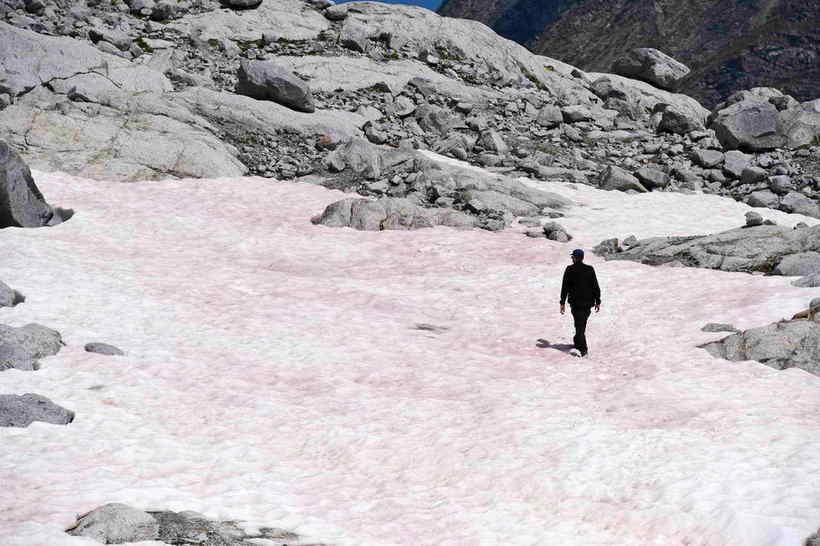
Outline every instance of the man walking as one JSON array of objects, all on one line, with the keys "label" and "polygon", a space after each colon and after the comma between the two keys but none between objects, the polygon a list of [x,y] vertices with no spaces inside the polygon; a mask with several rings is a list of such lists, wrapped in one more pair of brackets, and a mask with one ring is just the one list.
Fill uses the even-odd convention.
[{"label": "man walking", "polygon": [[561,314],[565,314],[565,303],[568,299],[574,320],[575,329],[574,344],[579,351],[582,357],[587,355],[588,349],[585,334],[587,322],[594,305],[597,314],[600,310],[600,290],[595,272],[593,267],[583,263],[584,251],[576,248],[571,254],[573,264],[567,267],[564,273],[561,292],[560,309]]}]

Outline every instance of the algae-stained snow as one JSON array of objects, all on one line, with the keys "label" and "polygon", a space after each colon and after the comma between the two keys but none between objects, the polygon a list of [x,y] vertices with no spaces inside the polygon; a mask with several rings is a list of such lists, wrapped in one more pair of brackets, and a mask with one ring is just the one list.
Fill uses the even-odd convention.
[{"label": "algae-stained snow", "polygon": [[[802,309],[817,290],[791,287],[790,279],[601,261],[588,253],[602,283],[604,305],[589,326],[591,359],[580,360],[538,342],[571,343],[571,317],[558,315],[559,281],[572,247],[588,248],[607,237],[708,233],[742,225],[746,206],[712,196],[656,193],[636,196],[553,183],[548,187],[580,203],[561,221],[577,239],[568,245],[528,238],[518,228],[499,233],[438,228],[411,232],[362,232],[311,225],[309,218],[344,195],[315,186],[250,178],[125,184],[89,181],[56,174],[34,173],[39,187],[53,204],[77,211],[71,221],[51,229],[3,229],[0,278],[27,296],[24,304],[0,310],[0,323],[18,326],[34,321],[59,330],[68,345],[35,372],[0,372],[0,393],[37,392],[76,412],[76,421],[65,427],[36,423],[25,429],[0,429],[0,535],[7,546],[93,544],[62,533],[80,514],[107,502],[123,502],[142,509],[196,510],[209,516],[287,528],[332,545],[611,545],[798,546],[820,523],[820,379],[798,370],[776,371],[754,362],[731,363],[714,359],[695,345],[720,337],[699,331],[705,322],[730,322],[741,328],[764,325]],[[113,358],[83,351],[89,341],[113,343],[128,354]],[[815,220],[764,210],[763,215],[785,224]],[[420,323],[449,328],[435,331],[415,328]]]}]

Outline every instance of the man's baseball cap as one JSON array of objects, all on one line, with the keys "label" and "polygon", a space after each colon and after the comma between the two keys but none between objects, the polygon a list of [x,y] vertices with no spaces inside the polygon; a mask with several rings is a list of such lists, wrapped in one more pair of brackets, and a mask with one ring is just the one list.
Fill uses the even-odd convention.
[{"label": "man's baseball cap", "polygon": [[581,249],[576,249],[572,251],[571,256],[583,257],[584,255],[584,251]]}]

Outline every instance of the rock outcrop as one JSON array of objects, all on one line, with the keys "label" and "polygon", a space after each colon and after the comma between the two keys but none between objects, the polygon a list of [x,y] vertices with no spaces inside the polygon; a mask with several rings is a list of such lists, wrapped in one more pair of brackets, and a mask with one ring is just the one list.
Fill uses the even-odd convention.
[{"label": "rock outcrop", "polygon": [[[585,72],[551,58],[535,55],[473,21],[450,19],[416,7],[370,3],[332,4],[299,0],[268,1],[248,10],[223,9],[217,0],[203,0],[159,10],[161,3],[138,1],[112,13],[104,4],[26,11],[23,4],[11,6],[7,24],[0,22],[0,42],[14,44],[0,52],[2,69],[10,74],[0,92],[0,131],[33,168],[115,180],[255,175],[280,179],[303,179],[373,197],[409,198],[422,208],[451,208],[479,219],[477,225],[494,229],[509,224],[509,216],[539,215],[547,205],[522,198],[518,177],[655,191],[704,191],[763,206],[820,217],[820,146],[798,144],[813,134],[815,104],[752,91],[738,95],[737,104],[760,101],[777,110],[777,149],[739,143],[743,120],[728,121],[727,112],[712,115],[694,99],[649,83],[613,74]],[[498,172],[489,185],[472,174],[473,187],[452,184],[468,177],[431,173],[428,162],[407,158],[410,150],[428,150]],[[338,150],[354,147],[349,164]],[[362,141],[381,149],[366,151]]]},{"label": "rock outcrop", "polygon": [[674,237],[658,237],[641,240],[631,247],[624,249],[616,245],[602,244],[597,247],[595,252],[608,260],[629,260],[651,265],[672,265],[713,269],[734,272],[762,272],[772,274],[802,274],[802,270],[794,268],[797,263],[815,263],[817,254],[820,250],[820,226],[796,230],[779,226],[762,225],[737,229],[706,236]]},{"label": "rock outcrop", "polygon": [[35,184],[29,168],[16,151],[5,142],[0,141],[0,228],[11,227],[42,227],[50,224],[54,215],[52,207],[47,204],[42,194]]},{"label": "rock outcrop", "polygon": [[0,394],[0,427],[19,427],[24,428],[37,421],[53,424],[63,425],[71,423],[74,418],[74,413],[56,404],[46,397],[31,393],[21,395],[10,395]]},{"label": "rock outcrop", "polygon": [[779,322],[760,328],[754,328],[701,346],[714,356],[732,361],[755,360],[776,369],[800,368],[815,375],[820,375],[820,323],[807,320],[792,320]]},{"label": "rock outcrop", "polygon": [[70,535],[90,538],[104,544],[119,544],[144,541],[157,541],[172,545],[189,544],[201,544],[225,546],[251,546],[262,543],[288,544],[295,546],[323,546],[305,540],[297,534],[283,529],[272,527],[263,527],[254,531],[245,530],[239,521],[216,521],[194,511],[173,512],[169,511],[143,511],[121,503],[108,503],[78,517],[75,525],[65,531]]},{"label": "rock outcrop", "polygon": [[57,354],[64,345],[61,336],[57,331],[38,324],[33,323],[17,328],[0,324],[0,371],[15,368],[20,370],[31,371],[39,369],[39,359]]}]

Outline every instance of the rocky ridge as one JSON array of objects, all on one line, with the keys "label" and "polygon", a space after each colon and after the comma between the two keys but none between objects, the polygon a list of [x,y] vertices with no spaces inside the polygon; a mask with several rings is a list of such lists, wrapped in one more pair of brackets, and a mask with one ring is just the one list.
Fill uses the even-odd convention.
[{"label": "rocky ridge", "polygon": [[816,22],[820,14],[820,6],[816,2],[721,0],[692,0],[684,2],[643,0],[446,0],[439,11],[445,16],[464,17],[481,21],[506,37],[526,45],[534,52],[551,56],[586,70],[609,71],[620,56],[635,48],[650,47],[659,49],[692,67],[692,73],[683,83],[682,90],[712,107],[736,91],[760,86],[780,88],[804,101],[820,97],[820,73],[817,62],[820,51],[820,35]]},{"label": "rocky ridge", "polygon": [[[548,181],[569,181],[633,191],[706,191],[765,206],[817,215],[820,146],[814,146],[820,122],[815,104],[804,105],[777,92],[755,91],[735,97],[711,114],[692,98],[614,74],[585,73],[553,59],[534,55],[474,22],[441,17],[421,8],[360,2],[338,5],[320,1],[282,0],[239,10],[208,0],[167,3],[93,1],[79,4],[13,2],[0,26],[0,40],[13,45],[0,58],[6,77],[0,88],[0,131],[34,168],[117,180],[255,175],[285,179],[302,179],[375,197],[407,198],[421,207],[443,207],[474,215],[459,189],[440,185],[431,161],[400,161],[362,177],[337,148],[358,138],[357,153],[385,158],[401,151],[426,149],[494,170],[507,187],[519,176]],[[273,95],[255,95],[240,80],[256,62],[287,76],[314,111],[298,111]],[[779,137],[760,142],[735,130],[760,109]],[[480,207],[484,216],[534,215],[539,210],[493,197],[494,207]],[[498,222],[482,222],[480,227],[499,226]]]}]

